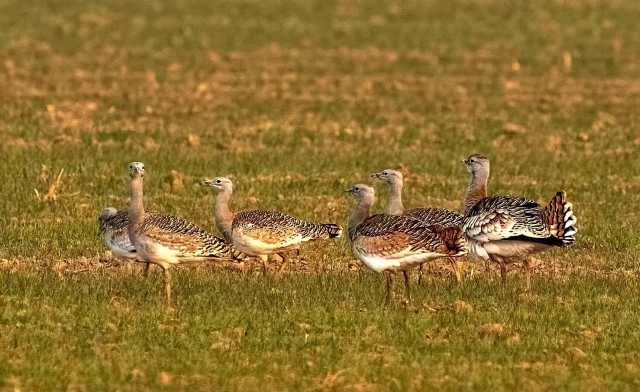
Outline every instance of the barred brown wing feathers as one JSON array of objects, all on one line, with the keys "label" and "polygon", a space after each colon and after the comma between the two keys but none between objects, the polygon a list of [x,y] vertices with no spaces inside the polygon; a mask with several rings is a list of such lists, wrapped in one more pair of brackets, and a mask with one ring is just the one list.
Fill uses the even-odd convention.
[{"label": "barred brown wing feathers", "polygon": [[299,230],[302,235],[307,238],[316,239],[322,239],[335,238],[340,237],[342,231],[341,227],[335,224],[318,224],[304,221],[300,221]]},{"label": "barred brown wing feathers", "polygon": [[435,225],[430,227],[432,229],[446,247],[446,252],[452,255],[461,255],[467,253],[467,247],[462,228],[459,226],[448,226],[444,227],[440,225]]},{"label": "barred brown wing feathers", "polygon": [[[413,251],[418,251],[423,250],[445,254],[452,253],[448,246],[438,233],[439,230],[448,235],[449,231],[441,229],[436,230],[415,219],[405,216],[375,215],[370,217],[349,234],[353,242],[362,237],[374,237],[381,238],[382,241],[389,241],[393,240],[392,244],[403,244],[408,247]],[[452,233],[457,231],[460,234],[460,229],[453,228]],[[400,243],[400,238],[404,241]]]},{"label": "barred brown wing feathers", "polygon": [[99,233],[107,247],[111,250],[114,255],[127,258],[131,258],[135,257],[136,250],[128,235],[128,218],[126,209],[118,211],[112,207],[104,209],[98,219],[99,225]]},{"label": "barred brown wing feathers", "polygon": [[117,230],[126,229],[128,224],[128,215],[127,210],[119,210],[112,214],[102,214],[99,218],[99,227],[101,235],[108,230]]},{"label": "barred brown wing feathers", "polygon": [[354,246],[363,254],[381,256],[383,257],[393,255],[401,252],[411,246],[411,240],[410,236],[404,233],[388,233],[376,236],[366,236],[364,235],[358,236],[352,241]]},{"label": "barred brown wing feathers", "polygon": [[179,252],[178,257],[206,257],[231,258],[231,247],[223,240],[208,233],[192,223],[181,218],[163,215],[154,214],[146,216],[141,229],[145,236],[155,242],[175,250]]},{"label": "barred brown wing feathers", "polygon": [[463,216],[453,211],[442,208],[415,208],[406,211],[405,215],[422,221],[426,223],[435,224],[440,224],[445,226],[452,225],[461,225],[463,221]]},{"label": "barred brown wing feathers", "polygon": [[298,235],[305,239],[316,239],[331,238],[339,236],[341,232],[341,228],[333,224],[318,224],[307,222],[292,216],[277,211],[263,210],[249,210],[238,213],[233,221],[232,228],[242,228],[243,233],[255,236],[269,242],[275,242]]}]

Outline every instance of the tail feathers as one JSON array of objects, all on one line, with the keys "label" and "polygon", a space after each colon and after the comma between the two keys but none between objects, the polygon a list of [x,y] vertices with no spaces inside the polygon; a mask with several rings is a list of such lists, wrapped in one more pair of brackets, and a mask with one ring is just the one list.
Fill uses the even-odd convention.
[{"label": "tail feathers", "polygon": [[342,228],[335,224],[321,224],[307,223],[302,231],[306,237],[313,240],[318,239],[337,238],[341,236],[342,232]]},{"label": "tail feathers", "polygon": [[251,257],[251,256],[248,255],[232,247],[231,248],[230,250],[231,254],[232,260],[237,261],[242,261]]},{"label": "tail feathers", "polygon": [[320,226],[322,227],[329,238],[339,238],[342,234],[342,229],[339,225],[333,224],[321,224]]},{"label": "tail feathers", "polygon": [[560,240],[562,244],[561,246],[568,246],[573,244],[576,240],[577,227],[576,227],[577,219],[573,212],[571,203],[566,200],[566,195],[563,191],[555,193],[556,194],[543,211],[543,218],[546,224],[547,224],[552,235]]},{"label": "tail feathers", "polygon": [[467,244],[461,226],[449,226],[445,227],[440,225],[433,225],[435,226],[430,226],[431,230],[435,232],[445,245],[450,256],[462,256],[468,252]]},{"label": "tail feathers", "polygon": [[230,245],[225,245],[225,247],[221,249],[211,249],[203,255],[203,257],[214,258],[224,260],[228,260],[236,262],[242,261],[250,257],[250,256],[236,249]]},{"label": "tail feathers", "polygon": [[242,260],[247,257],[245,254],[237,250],[230,244],[225,242],[224,239],[211,235],[204,239],[204,243],[201,249],[201,256],[204,257],[232,260],[237,261]]}]

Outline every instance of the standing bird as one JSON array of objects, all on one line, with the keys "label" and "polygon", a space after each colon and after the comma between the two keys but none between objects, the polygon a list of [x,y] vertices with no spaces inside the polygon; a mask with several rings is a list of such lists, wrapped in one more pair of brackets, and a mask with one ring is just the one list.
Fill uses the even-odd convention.
[{"label": "standing bird", "polygon": [[[109,249],[115,257],[131,261],[135,261],[139,258],[135,248],[129,237],[128,230],[128,209],[117,210],[113,207],[106,207],[101,213],[98,219],[99,225],[99,231],[104,243]],[[143,276],[147,277],[150,264],[145,262]]]},{"label": "standing bird", "polygon": [[233,184],[230,179],[223,177],[217,177],[212,179],[203,179],[203,184],[218,191],[214,213],[216,225],[228,241],[232,242],[235,248],[247,254],[259,257],[263,265],[263,273],[266,273],[268,256],[272,254],[278,254],[284,259],[282,253],[292,250],[298,250],[303,242],[341,237],[342,229],[337,224],[318,224],[304,221],[289,215],[277,211],[261,210],[247,210],[236,213],[232,212],[229,206],[229,202],[233,193]]},{"label": "standing bird", "polygon": [[135,247],[129,238],[128,231],[128,214],[127,210],[118,210],[112,207],[106,207],[101,213],[98,219],[99,231],[104,243],[114,256],[119,258],[131,260],[137,258]]},{"label": "standing bird", "polygon": [[490,171],[489,158],[479,154],[474,154],[465,159],[464,163],[471,176],[464,202],[464,222],[463,227],[472,253],[485,260],[491,260],[499,264],[503,283],[506,281],[507,264],[524,257],[527,290],[530,286],[530,269],[529,258],[531,254],[555,247],[563,247],[571,245],[575,242],[577,220],[564,192],[558,192],[544,208],[534,201],[523,198],[507,196],[487,196],[487,187]]},{"label": "standing bird", "polygon": [[[391,169],[387,169],[380,172],[371,174],[372,178],[382,181],[388,185],[390,192],[390,196],[389,201],[385,210],[385,214],[392,215],[406,215],[431,225],[440,225],[444,227],[453,226],[461,226],[463,221],[463,216],[453,211],[443,208],[414,208],[406,210],[402,202],[403,176],[401,172]],[[462,281],[461,274],[455,259],[451,257],[448,260],[458,282]],[[422,263],[419,268],[420,269],[419,284],[422,277]]]},{"label": "standing bird", "polygon": [[403,272],[407,298],[411,300],[408,272],[410,268],[440,257],[460,257],[467,253],[465,239],[461,228],[457,226],[430,225],[409,216],[398,216],[381,214],[370,216],[370,209],[375,201],[374,189],[366,185],[359,184],[351,187],[346,191],[356,197],[358,203],[351,213],[348,230],[353,253],[363,264],[374,271],[386,273],[385,304],[389,303],[391,299],[391,273],[398,271]]},{"label": "standing bird", "polygon": [[144,164],[140,162],[131,162],[128,167],[131,179],[130,184],[131,199],[128,211],[128,231],[129,237],[133,243],[139,260],[159,265],[163,269],[165,284],[165,290],[167,305],[171,307],[171,276],[170,269],[176,265],[191,262],[230,260],[241,258],[242,254],[236,251],[223,240],[210,234],[189,221],[173,216],[145,213],[143,202]]}]

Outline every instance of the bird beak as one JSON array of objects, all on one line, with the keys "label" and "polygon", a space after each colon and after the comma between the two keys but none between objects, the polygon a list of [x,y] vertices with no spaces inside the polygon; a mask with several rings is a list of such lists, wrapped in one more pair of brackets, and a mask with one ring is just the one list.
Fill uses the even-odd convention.
[{"label": "bird beak", "polygon": [[203,186],[211,186],[213,182],[213,180],[212,179],[204,178],[206,179],[202,179],[200,183]]},{"label": "bird beak", "polygon": [[371,177],[369,178],[380,179],[381,175],[381,173],[373,173],[369,176]]}]

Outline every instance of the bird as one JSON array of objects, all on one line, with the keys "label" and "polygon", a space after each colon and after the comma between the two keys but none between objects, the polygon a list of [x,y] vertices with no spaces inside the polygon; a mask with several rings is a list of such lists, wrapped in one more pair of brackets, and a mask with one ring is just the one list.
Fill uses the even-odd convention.
[{"label": "bird", "polygon": [[138,255],[136,260],[140,260],[160,266],[164,274],[166,303],[171,309],[171,268],[176,265],[192,262],[229,260],[234,261],[240,260],[246,256],[237,251],[223,240],[207,232],[196,225],[182,218],[168,215],[146,213],[144,208],[143,191],[145,168],[143,162],[132,162],[127,166],[130,177],[130,191],[131,199],[127,213],[128,221],[127,231]]},{"label": "bird", "polygon": [[330,223],[320,224],[308,222],[278,211],[257,209],[241,211],[234,214],[229,205],[233,190],[233,181],[226,177],[216,177],[202,180],[202,184],[217,191],[214,213],[216,225],[227,241],[231,242],[235,248],[246,254],[258,257],[262,261],[263,273],[266,273],[268,257],[272,254],[279,254],[284,260],[282,267],[284,267],[286,260],[282,253],[293,250],[298,250],[302,243],[309,241],[338,238],[342,235],[342,229],[339,225]]},{"label": "bird", "polygon": [[385,304],[389,304],[391,299],[392,272],[402,271],[407,299],[411,301],[411,296],[408,271],[413,267],[432,260],[443,257],[460,257],[467,253],[466,244],[462,230],[460,226],[453,226],[431,225],[406,215],[394,215],[382,214],[370,215],[370,208],[375,202],[375,192],[373,188],[364,184],[356,184],[345,191],[356,198],[357,204],[351,213],[348,228],[349,237],[353,254],[369,269],[385,274]]},{"label": "bird", "polygon": [[137,261],[144,262],[143,276],[148,276],[150,263],[135,259],[139,259],[134,245],[129,238],[128,229],[128,209],[117,209],[113,207],[105,207],[102,211],[98,218],[100,236],[101,236],[105,245],[115,257],[130,261]]},{"label": "bird", "polygon": [[118,210],[113,207],[108,207],[103,209],[98,219],[99,232],[106,246],[112,253],[116,257],[129,260],[138,258],[135,247],[129,238],[128,231],[128,213],[126,209]]},{"label": "bird", "polygon": [[[443,208],[419,208],[405,209],[402,200],[402,192],[404,180],[403,175],[400,171],[389,169],[370,174],[370,177],[383,182],[388,185],[390,192],[389,201],[384,211],[387,215],[405,215],[419,220],[428,224],[434,224],[441,225],[445,227],[452,226],[461,226],[463,222],[463,216],[456,212]],[[457,282],[463,281],[455,258],[447,258],[455,275]],[[418,284],[420,284],[422,277],[422,269],[423,263],[419,268],[420,272]]]},{"label": "bird", "polygon": [[564,191],[557,192],[546,206],[542,206],[536,202],[522,197],[495,195],[491,196],[487,195],[487,185],[490,173],[490,161],[485,155],[473,154],[463,161],[470,175],[470,180],[464,199],[464,218],[463,229],[469,243],[470,251],[475,255],[485,260],[490,260],[499,264],[502,282],[506,283],[507,265],[523,257],[526,274],[526,288],[530,289],[530,255],[555,247],[565,247],[576,243],[577,219],[574,214],[572,204],[568,202]]}]

